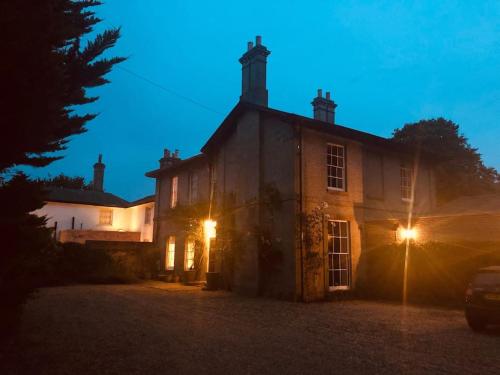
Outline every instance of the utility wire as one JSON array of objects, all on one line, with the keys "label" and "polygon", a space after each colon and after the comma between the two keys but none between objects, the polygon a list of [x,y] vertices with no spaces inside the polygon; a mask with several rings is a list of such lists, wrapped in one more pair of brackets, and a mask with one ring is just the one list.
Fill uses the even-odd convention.
[{"label": "utility wire", "polygon": [[186,96],[182,95],[151,80],[141,75],[121,66],[117,65],[116,68],[121,70],[135,77],[156,87],[170,94],[200,107],[206,110],[222,116],[225,115],[219,111],[214,109]]}]

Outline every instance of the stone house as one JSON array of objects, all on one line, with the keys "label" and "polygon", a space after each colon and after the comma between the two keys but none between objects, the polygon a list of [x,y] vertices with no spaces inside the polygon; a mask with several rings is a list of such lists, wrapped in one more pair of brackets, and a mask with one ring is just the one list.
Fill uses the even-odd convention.
[{"label": "stone house", "polygon": [[49,189],[47,200],[42,208],[33,212],[38,215],[47,217],[47,226],[54,229],[54,238],[61,242],[73,242],[84,243],[88,240],[117,241],[152,242],[153,230],[155,197],[151,195],[132,202],[127,201],[111,193],[104,191],[104,173],[105,167],[100,154],[98,162],[94,164],[94,176],[91,188],[87,190],[74,189],[55,187]]},{"label": "stone house", "polygon": [[394,220],[398,225],[387,229],[390,236],[396,237],[399,228],[407,227],[410,212],[415,216],[431,211],[435,205],[433,174],[430,162],[387,139],[339,125],[335,120],[336,105],[328,91],[324,97],[320,89],[312,102],[313,118],[269,108],[266,80],[266,67],[269,51],[257,36],[255,45],[249,41],[247,50],[239,60],[242,65],[242,93],[239,101],[201,149],[202,154],[186,160],[175,159],[167,153],[159,169],[146,175],[157,179],[156,192],[155,239],[165,251],[164,261],[171,271],[186,269],[186,251],[189,247],[183,240],[180,230],[161,213],[177,209],[172,202],[190,204],[189,192],[192,188],[191,174],[196,173],[198,198],[208,206],[203,215],[216,225],[216,236],[205,243],[203,268],[219,273],[225,287],[243,294],[256,295],[270,295],[293,300],[313,300],[325,298],[328,294],[355,288],[360,256],[366,249],[365,223],[374,220]]}]

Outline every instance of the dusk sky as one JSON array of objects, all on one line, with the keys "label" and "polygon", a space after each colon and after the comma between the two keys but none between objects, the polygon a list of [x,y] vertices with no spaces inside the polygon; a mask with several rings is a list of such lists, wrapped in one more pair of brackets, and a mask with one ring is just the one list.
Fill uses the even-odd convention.
[{"label": "dusk sky", "polygon": [[105,20],[96,31],[115,26],[122,26],[122,38],[110,54],[129,58],[108,76],[111,83],[88,94],[101,96],[99,101],[81,109],[101,114],[88,125],[88,133],[73,137],[62,159],[46,168],[30,171],[35,177],[60,174],[84,176],[89,181],[92,176],[92,166],[100,152],[106,165],[105,190],[130,200],[154,193],[154,181],[144,176],[145,171],[156,169],[164,148],[179,149],[182,159],[196,154],[204,143],[239,99],[241,84],[241,68],[238,59],[246,49],[246,43],[261,34],[263,43],[271,52],[268,62],[269,107],[308,116],[312,115],[311,102],[318,88],[331,91],[337,105],[336,120],[340,124],[389,138],[394,129],[410,122],[441,116],[455,121],[474,147],[478,148],[487,165],[500,169],[500,153],[498,145],[500,134],[500,1],[341,1],[244,1],[104,0],[105,4],[96,8],[97,15]]}]

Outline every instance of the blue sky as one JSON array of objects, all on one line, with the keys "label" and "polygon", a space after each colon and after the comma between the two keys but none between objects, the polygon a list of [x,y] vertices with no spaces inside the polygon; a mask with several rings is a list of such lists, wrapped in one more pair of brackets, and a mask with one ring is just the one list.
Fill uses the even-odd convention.
[{"label": "blue sky", "polygon": [[[83,107],[86,111],[99,113],[98,118],[88,124],[88,132],[73,138],[62,159],[45,168],[29,172],[38,176],[55,175],[61,172],[91,178],[93,164],[101,152],[106,166],[105,189],[130,200],[154,193],[154,181],[143,176],[145,172],[157,168],[163,148],[179,149],[182,158],[195,154],[238,100],[241,87],[241,69],[238,59],[246,48],[246,42],[261,34],[264,43],[272,52],[268,60],[269,106],[307,116],[313,114],[310,103],[318,88],[331,91],[338,106],[336,114],[337,123],[383,136],[390,136],[393,129],[421,119],[442,116],[458,123],[472,145],[479,149],[487,165],[500,169],[500,21],[500,1],[291,1],[244,1],[104,0],[105,4],[95,9],[104,22],[95,30],[113,26],[122,26],[122,38],[110,54],[129,57],[122,67],[171,91],[163,90],[121,69],[115,69],[108,77],[112,83],[88,93],[101,96],[97,103]],[[197,105],[181,97],[186,97],[203,105]]]}]

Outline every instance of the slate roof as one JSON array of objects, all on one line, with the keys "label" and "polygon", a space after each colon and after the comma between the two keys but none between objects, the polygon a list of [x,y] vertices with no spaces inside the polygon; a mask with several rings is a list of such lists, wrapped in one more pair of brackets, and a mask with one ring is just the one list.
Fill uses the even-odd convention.
[{"label": "slate roof", "polygon": [[255,110],[265,115],[277,117],[286,122],[299,124],[302,127],[340,137],[354,140],[363,143],[405,154],[413,152],[406,146],[402,146],[387,138],[382,137],[336,124],[329,123],[303,116],[266,107],[246,102],[240,101],[227,116],[201,149],[203,153],[208,152],[225,139],[234,129],[233,125],[237,118],[248,110]]},{"label": "slate roof", "polygon": [[433,211],[431,216],[446,216],[463,215],[486,214],[500,214],[500,194],[483,194],[485,195],[471,196],[464,196],[439,206]]},{"label": "slate roof", "polygon": [[129,202],[111,193],[91,190],[83,190],[56,187],[52,188],[48,188],[48,194],[47,201],[52,202],[70,203],[112,207],[120,207],[124,208],[148,202],[154,201],[154,196],[149,196],[133,202]]}]

